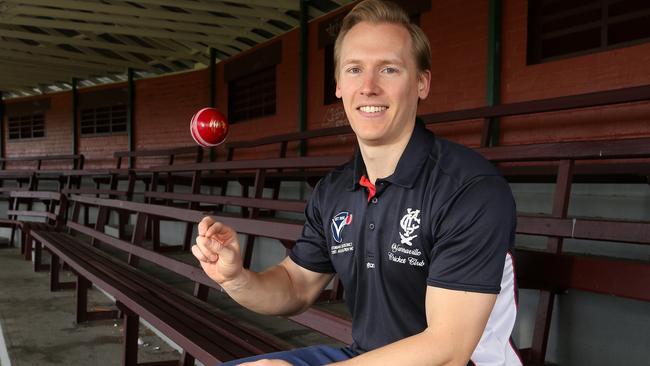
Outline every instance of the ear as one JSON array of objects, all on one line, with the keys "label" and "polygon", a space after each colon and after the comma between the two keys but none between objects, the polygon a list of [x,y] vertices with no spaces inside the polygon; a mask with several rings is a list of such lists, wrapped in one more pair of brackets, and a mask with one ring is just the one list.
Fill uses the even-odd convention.
[{"label": "ear", "polygon": [[430,70],[425,70],[418,75],[418,95],[420,99],[426,99],[429,93],[430,89],[431,74]]},{"label": "ear", "polygon": [[342,99],[342,96],[338,81],[336,83],[335,93],[336,97],[340,99],[341,97]]}]

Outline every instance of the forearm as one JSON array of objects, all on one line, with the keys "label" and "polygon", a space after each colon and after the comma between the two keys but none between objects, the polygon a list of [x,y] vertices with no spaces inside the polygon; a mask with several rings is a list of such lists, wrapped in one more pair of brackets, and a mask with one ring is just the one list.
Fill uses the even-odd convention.
[{"label": "forearm", "polygon": [[275,315],[286,315],[300,312],[310,305],[309,301],[303,297],[299,296],[293,285],[288,272],[282,265],[276,265],[263,272],[258,273],[244,269],[239,276],[222,284],[225,291],[236,301],[243,306],[251,310],[262,314]]},{"label": "forearm", "polygon": [[427,328],[420,333],[366,353],[339,364],[343,366],[387,364],[394,364],[410,366],[466,365],[475,349],[485,329],[490,314],[496,300],[496,295],[443,289],[429,286],[427,290],[426,300],[427,318]]},{"label": "forearm", "polygon": [[427,330],[423,332],[390,344],[345,361],[333,364],[339,366],[374,365],[434,366],[445,365],[445,366],[458,365],[466,366],[470,355],[465,355],[458,345],[452,344],[441,336]]}]

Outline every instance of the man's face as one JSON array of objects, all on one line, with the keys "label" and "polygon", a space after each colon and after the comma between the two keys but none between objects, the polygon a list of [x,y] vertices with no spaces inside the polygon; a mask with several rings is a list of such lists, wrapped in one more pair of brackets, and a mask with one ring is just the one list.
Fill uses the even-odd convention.
[{"label": "man's face", "polygon": [[350,29],[343,40],[341,47],[338,80],[336,90],[337,97],[342,98],[346,114],[360,144],[370,146],[388,145],[408,141],[417,112],[418,98],[425,99],[429,91],[430,71],[418,73],[416,63],[411,50],[411,39],[407,30],[403,26],[387,23],[374,24],[366,22],[361,22]]}]

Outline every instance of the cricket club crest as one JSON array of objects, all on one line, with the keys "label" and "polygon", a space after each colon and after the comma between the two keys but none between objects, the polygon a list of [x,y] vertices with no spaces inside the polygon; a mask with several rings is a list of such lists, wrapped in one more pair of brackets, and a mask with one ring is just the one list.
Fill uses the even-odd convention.
[{"label": "cricket club crest", "polygon": [[413,246],[412,240],[418,236],[414,234],[416,230],[420,228],[420,217],[419,219],[420,210],[413,210],[412,208],[408,208],[406,213],[400,221],[400,225],[403,232],[399,233],[402,244],[405,244],[409,246]]},{"label": "cricket club crest", "polygon": [[352,223],[352,215],[348,212],[340,212],[332,218],[331,227],[332,235],[334,240],[338,243],[342,243],[342,231],[344,227]]}]

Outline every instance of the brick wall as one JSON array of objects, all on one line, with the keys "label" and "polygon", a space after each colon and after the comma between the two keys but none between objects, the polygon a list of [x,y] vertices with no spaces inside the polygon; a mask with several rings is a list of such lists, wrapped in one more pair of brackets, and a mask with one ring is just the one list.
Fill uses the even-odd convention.
[{"label": "brick wall", "polygon": [[[115,161],[113,157],[113,152],[118,151],[123,151],[128,150],[128,138],[126,133],[122,133],[109,135],[82,136],[79,128],[78,134],[79,138],[78,145],[78,149],[79,153],[85,156],[85,168],[111,168],[115,167]],[[102,85],[93,87],[79,88],[78,93],[80,99],[83,94],[95,92],[108,89],[119,88],[125,88],[127,83],[114,83],[116,84]],[[71,109],[68,112],[70,121],[72,120]],[[79,121],[80,117],[78,114]]]},{"label": "brick wall", "polygon": [[[526,65],[527,9],[527,2],[515,0],[503,1],[503,46],[502,103],[508,103],[592,92],[650,84],[650,42],[633,46],[552,61],[534,65]],[[513,144],[576,140],[620,138],[650,136],[650,103],[638,103],[633,106],[621,106],[603,107],[565,112],[549,113],[523,117],[504,118],[501,123],[501,140],[503,144]]]},{"label": "brick wall", "polygon": [[[650,84],[650,43],[533,65],[526,65],[526,1],[503,0],[503,39],[502,102],[507,103]],[[432,85],[429,98],[421,103],[419,113],[424,114],[484,106],[486,101],[488,1],[459,2],[450,0],[432,2],[431,11],[421,14],[421,25],[431,40],[433,51]],[[145,149],[192,145],[188,124],[192,114],[209,103],[208,69],[136,80],[135,149]],[[634,106],[620,106],[502,119],[500,140],[504,144],[514,144],[585,139],[624,138],[650,135],[648,103],[639,103]],[[275,115],[244,121],[231,125],[229,141],[245,140],[298,131],[299,55],[299,30],[294,30],[282,36],[282,61],[277,66],[277,111]],[[341,103],[323,106],[324,50],[318,47],[318,25],[332,17],[335,13],[309,24],[308,86],[308,129],[346,125],[346,120]],[[6,155],[32,155],[48,152],[64,153],[71,151],[71,98],[69,92],[49,95],[53,102],[46,116],[46,138],[33,142],[7,142]],[[113,164],[111,155],[114,150],[127,150],[127,135],[80,138],[79,151],[87,156],[88,166]],[[431,126],[437,134],[471,146],[478,146],[483,121],[466,121]],[[308,154],[313,155],[351,153],[355,143],[354,136],[339,136],[310,142]],[[224,77],[224,62],[217,64],[217,106],[228,115],[228,87]],[[239,152],[237,158],[269,157],[275,155],[277,146]],[[237,62],[237,57],[247,57],[263,44],[228,61]],[[289,146],[289,154],[297,154],[297,143]],[[225,153],[222,146],[218,151],[218,159],[224,159]],[[107,87],[123,87],[123,83]]]},{"label": "brick wall", "polygon": [[[44,114],[45,122],[45,137],[40,138],[17,140],[8,140],[8,119],[5,115],[3,137],[5,140],[5,157],[28,156],[34,156],[68,154],[72,154],[72,121],[71,116],[72,106],[71,93],[55,93],[44,96],[15,99],[5,101],[7,110],[13,102],[20,102],[45,98],[50,99],[50,106]],[[69,164],[56,161],[43,163],[43,168],[49,168],[70,167]],[[6,168],[11,168],[8,164]]]}]

